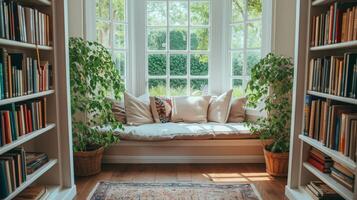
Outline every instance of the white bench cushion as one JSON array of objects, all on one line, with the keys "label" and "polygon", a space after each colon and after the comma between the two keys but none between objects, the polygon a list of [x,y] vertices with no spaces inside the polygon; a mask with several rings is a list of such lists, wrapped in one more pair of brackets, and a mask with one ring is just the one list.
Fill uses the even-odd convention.
[{"label": "white bench cushion", "polygon": [[194,123],[161,123],[147,124],[136,126],[124,126],[125,130],[117,130],[116,133],[120,139],[124,140],[147,141],[180,140],[207,139],[240,139],[257,138],[257,135],[251,135],[249,130],[247,126],[243,123],[215,123],[211,122],[209,123],[198,124]]}]

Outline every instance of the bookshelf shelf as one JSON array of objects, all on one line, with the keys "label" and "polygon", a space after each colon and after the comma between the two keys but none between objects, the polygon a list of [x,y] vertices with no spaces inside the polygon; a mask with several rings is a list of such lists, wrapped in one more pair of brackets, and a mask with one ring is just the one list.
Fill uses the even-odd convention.
[{"label": "bookshelf shelf", "polygon": [[305,162],[303,165],[305,168],[317,177],[322,181],[324,182],[339,194],[344,198],[348,200],[352,200],[353,198],[353,193],[349,190],[336,181],[327,174],[321,172],[314,167],[310,164]]},{"label": "bookshelf shelf", "polygon": [[18,138],[17,140],[9,144],[5,145],[1,147],[0,148],[0,155],[1,155],[14,148],[31,140],[34,138],[47,132],[55,127],[55,124],[48,124],[47,127],[43,128],[27,134]]},{"label": "bookshelf shelf", "polygon": [[332,95],[324,93],[317,92],[313,91],[307,91],[307,94],[316,96],[329,99],[343,102],[351,104],[353,104],[357,105],[357,99],[355,99],[344,97]]},{"label": "bookshelf shelf", "polygon": [[[36,49],[36,45],[34,44],[27,43],[11,40],[4,39],[0,38],[0,45],[5,46],[7,46],[19,48]],[[38,45],[38,49],[40,50],[44,50],[48,51],[53,50],[53,47],[50,46],[46,46]]]},{"label": "bookshelf shelf", "polygon": [[17,97],[11,98],[0,100],[0,106],[13,103],[24,101],[36,98],[47,96],[55,93],[55,91],[53,90],[49,90],[47,91],[41,92],[28,95],[21,96]]},{"label": "bookshelf shelf", "polygon": [[37,170],[32,174],[27,176],[27,181],[22,184],[12,193],[4,200],[9,200],[13,199],[17,195],[33,183],[40,177],[48,171],[55,165],[57,164],[58,160],[56,159],[52,159],[43,166]]},{"label": "bookshelf shelf", "polygon": [[355,170],[357,169],[356,163],[352,160],[339,152],[328,148],[318,141],[307,136],[301,135],[299,135],[299,138],[303,141],[307,143],[317,149],[321,151],[332,158],[334,160],[344,165],[354,171]]},{"label": "bookshelf shelf", "polygon": [[330,50],[334,50],[346,48],[352,48],[357,47],[357,41],[348,41],[350,42],[346,42],[334,44],[319,46],[315,47],[311,47],[310,50],[311,51],[315,51]]}]

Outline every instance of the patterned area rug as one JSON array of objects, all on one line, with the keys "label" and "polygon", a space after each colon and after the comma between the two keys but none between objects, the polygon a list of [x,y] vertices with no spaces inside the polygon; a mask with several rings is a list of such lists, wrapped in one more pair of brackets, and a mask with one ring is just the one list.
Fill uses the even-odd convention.
[{"label": "patterned area rug", "polygon": [[261,199],[252,184],[237,184],[227,185],[188,183],[132,183],[110,182],[99,182],[88,198],[88,200],[160,200],[234,200],[257,200]]}]

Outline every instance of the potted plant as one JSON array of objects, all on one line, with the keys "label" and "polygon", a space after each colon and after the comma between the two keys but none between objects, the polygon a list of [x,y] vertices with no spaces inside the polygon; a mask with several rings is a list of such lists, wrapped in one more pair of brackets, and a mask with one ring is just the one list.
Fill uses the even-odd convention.
[{"label": "potted plant", "polygon": [[291,94],[293,83],[293,64],[290,58],[271,53],[259,61],[251,70],[251,78],[247,85],[246,89],[249,107],[257,108],[259,104],[263,104],[261,112],[266,112],[265,117],[260,117],[257,121],[248,123],[251,131],[254,134],[259,134],[261,139],[265,141],[270,138],[270,143],[264,143],[264,154],[266,163],[267,173],[274,176],[286,176],[288,168],[288,157],[290,134],[291,106]]},{"label": "potted plant", "polygon": [[[74,155],[74,162],[75,174],[78,176],[86,176],[95,174],[101,172],[101,162],[104,148],[114,143],[118,142],[118,138],[114,134],[114,130],[118,128],[122,128],[122,124],[115,120],[112,110],[112,102],[106,97],[113,96],[118,100],[124,91],[124,86],[118,70],[115,65],[110,54],[107,49],[97,42],[86,41],[80,38],[70,38],[69,43],[70,69],[71,113],[72,111],[72,124]],[[99,130],[104,127],[108,127],[105,132]]]}]

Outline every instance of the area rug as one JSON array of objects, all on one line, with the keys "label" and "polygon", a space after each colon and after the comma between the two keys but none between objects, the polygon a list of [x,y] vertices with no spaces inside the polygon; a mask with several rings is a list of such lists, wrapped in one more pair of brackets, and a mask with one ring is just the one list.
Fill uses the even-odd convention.
[{"label": "area rug", "polygon": [[248,184],[230,184],[232,185],[212,184],[186,183],[132,183],[112,182],[108,182],[99,182],[87,199],[90,200],[158,200],[234,200],[259,200],[261,199],[259,195],[255,190],[254,185]]}]

